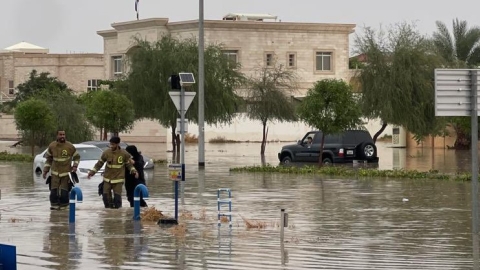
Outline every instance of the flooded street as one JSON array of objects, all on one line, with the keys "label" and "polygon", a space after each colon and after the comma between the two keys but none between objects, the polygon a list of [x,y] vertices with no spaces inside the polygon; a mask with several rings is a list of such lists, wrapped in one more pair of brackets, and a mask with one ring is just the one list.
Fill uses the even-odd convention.
[{"label": "flooded street", "polygon": [[[0,162],[0,243],[16,245],[19,269],[297,269],[475,269],[472,254],[471,218],[471,183],[424,180],[373,180],[339,179],[306,175],[292,175],[240,173],[230,173],[228,169],[234,166],[261,165],[258,144],[206,144],[206,170],[198,172],[196,145],[186,145],[187,173],[180,200],[180,223],[185,225],[186,232],[158,226],[155,222],[133,222],[133,208],[105,209],[97,191],[98,179],[82,180],[79,185],[84,193],[84,203],[77,204],[76,223],[71,227],[68,223],[68,211],[49,211],[48,190],[43,179],[32,172],[32,163]],[[470,167],[468,150],[460,154],[453,151],[436,150],[410,151],[379,146],[380,169],[401,168],[423,170],[436,169],[444,172],[469,171]],[[156,165],[154,171],[146,171],[150,198],[147,202],[169,216],[174,216],[173,184],[167,177],[167,165]],[[227,222],[217,228],[217,188],[232,188],[233,228],[229,230]],[[171,159],[171,153],[166,152],[167,147],[149,144],[136,144],[144,154],[156,159]],[[267,146],[266,161],[273,165],[279,164],[276,155],[283,143],[272,143]],[[281,207],[289,214],[289,226],[285,230],[285,241],[281,245],[279,223]],[[257,221],[267,227],[261,229],[247,228],[242,217],[251,222]],[[20,148],[9,149],[7,144],[0,144],[1,150],[25,152]]]}]

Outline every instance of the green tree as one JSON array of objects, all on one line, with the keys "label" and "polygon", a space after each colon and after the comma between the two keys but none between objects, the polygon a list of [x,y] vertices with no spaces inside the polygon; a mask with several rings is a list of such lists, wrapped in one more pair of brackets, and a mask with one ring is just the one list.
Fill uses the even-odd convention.
[{"label": "green tree", "polygon": [[[127,79],[127,87],[121,87],[119,90],[126,94],[129,99],[133,102],[137,119],[141,118],[156,119],[166,128],[172,128],[172,143],[174,150],[180,141],[175,132],[177,120],[179,115],[168,93],[172,89],[169,80],[170,76],[182,72],[192,72],[198,81],[198,45],[196,39],[179,40],[167,35],[153,43],[136,39],[137,46],[128,57],[129,73]],[[222,52],[222,46],[210,44],[205,48],[205,122],[210,124],[227,123],[232,120],[238,104],[241,102],[235,91],[245,78],[239,71],[239,64],[228,59]],[[198,94],[187,112],[186,118],[190,121],[197,122],[198,113]],[[196,85],[187,90],[197,89]]]},{"label": "green tree", "polygon": [[261,155],[264,155],[265,151],[268,134],[268,130],[267,123],[277,121],[281,122],[288,121],[295,121],[297,118],[295,107],[291,101],[291,93],[297,89],[297,78],[294,71],[278,64],[275,60],[270,66],[261,67],[256,69],[254,75],[249,78],[246,85],[247,114],[250,119],[257,120],[261,122],[263,128],[262,133]]},{"label": "green tree", "polygon": [[470,67],[468,68],[478,67],[480,63],[480,27],[475,26],[470,28],[469,29],[466,21],[459,21],[458,18],[452,21],[452,33],[450,33],[447,27],[443,22],[439,21],[436,22],[437,30],[433,35],[433,42],[439,54],[447,61],[450,66],[459,68]]},{"label": "green tree", "polygon": [[388,34],[381,30],[377,31],[367,27],[362,35],[356,37],[357,53],[365,55],[366,63],[362,70],[359,70],[355,76],[359,84],[362,95],[362,109],[365,116],[370,119],[379,118],[383,123],[382,128],[373,136],[374,142],[390,123],[404,127],[409,131],[422,137],[431,134],[440,133],[438,120],[434,114],[434,69],[442,64],[441,58],[434,53],[432,42],[426,37],[420,34],[413,25],[404,23],[388,29]]},{"label": "green tree", "polygon": [[91,124],[97,128],[112,132],[116,135],[121,132],[130,130],[133,126],[135,119],[135,113],[133,107],[133,103],[124,95],[111,90],[101,90],[99,91],[91,92],[83,96],[82,99],[86,107],[86,117]]},{"label": "green tree", "polygon": [[316,82],[313,88],[309,89],[307,94],[300,104],[298,109],[299,117],[310,126],[322,131],[322,135],[319,158],[319,164],[322,165],[323,161],[323,148],[325,135],[340,133],[342,131],[346,129],[358,127],[362,124],[361,117],[361,109],[358,103],[358,99],[354,95],[351,86],[342,80],[332,79],[327,79]]},{"label": "green tree", "polygon": [[45,101],[33,98],[19,103],[16,108],[14,113],[15,121],[18,130],[19,130],[24,134],[28,134],[29,138],[29,142],[31,149],[32,157],[34,154],[34,150],[36,137],[37,135],[52,132],[55,130],[55,123],[54,114],[49,105]]},{"label": "green tree", "polygon": [[[452,30],[451,34],[444,22],[436,21],[437,29],[433,35],[433,43],[438,54],[447,62],[446,66],[453,68],[477,68],[480,64],[480,27],[475,26],[469,28],[466,21],[462,21],[455,19],[452,23]],[[469,117],[447,117],[448,125],[455,130],[457,136],[454,145],[455,149],[469,149],[471,142],[470,135],[471,125]]]},{"label": "green tree", "polygon": [[[78,98],[68,86],[63,82],[54,77],[49,76],[49,73],[40,73],[39,75],[35,69],[30,74],[29,79],[18,86],[18,93],[15,100],[10,104],[15,106],[20,102],[32,98],[40,99],[46,102],[50,107],[54,115],[56,129],[60,129],[65,130],[68,136],[68,140],[74,143],[90,140],[93,136],[91,128],[84,115],[85,111],[84,107],[78,102]],[[35,136],[35,144],[41,146],[48,144],[52,139],[56,137],[56,130],[50,132],[37,133]]]},{"label": "green tree", "polygon": [[27,81],[18,85],[17,88],[18,92],[15,98],[11,103],[14,108],[17,103],[21,102],[33,97],[42,92],[50,92],[53,94],[61,93],[63,92],[72,93],[72,90],[63,82],[59,80],[55,77],[51,77],[49,72],[43,72],[39,74],[36,70],[32,70]]},{"label": "green tree", "polygon": [[[79,143],[85,141],[91,140],[93,136],[92,126],[89,124],[85,115],[86,111],[85,107],[79,101],[78,97],[67,92],[60,92],[56,94],[49,92],[42,92],[36,96],[46,101],[50,106],[54,113],[56,126],[56,130],[64,130],[67,136],[67,140],[73,143]],[[48,135],[48,140],[44,143],[48,143],[52,138],[56,138],[56,131]]]}]

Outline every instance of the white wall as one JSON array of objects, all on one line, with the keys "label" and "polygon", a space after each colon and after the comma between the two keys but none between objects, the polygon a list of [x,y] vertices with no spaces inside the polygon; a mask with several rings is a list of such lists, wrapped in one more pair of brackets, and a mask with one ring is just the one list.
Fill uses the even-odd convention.
[{"label": "white wall", "polygon": [[[205,125],[205,142],[218,137],[223,137],[227,140],[240,141],[246,142],[247,141],[253,142],[262,140],[262,124],[258,121],[253,121],[243,116],[237,116],[232,123],[233,124],[220,126]],[[300,140],[308,131],[315,130],[300,122],[294,123],[268,123],[268,141],[279,141],[284,142]],[[370,120],[365,126],[372,136],[381,128],[381,122],[378,120]],[[198,125],[189,122],[188,129],[188,133],[194,135],[198,136]],[[389,125],[380,137],[386,134],[388,135],[392,135],[392,127]],[[170,136],[167,136],[167,140],[171,141]]]}]

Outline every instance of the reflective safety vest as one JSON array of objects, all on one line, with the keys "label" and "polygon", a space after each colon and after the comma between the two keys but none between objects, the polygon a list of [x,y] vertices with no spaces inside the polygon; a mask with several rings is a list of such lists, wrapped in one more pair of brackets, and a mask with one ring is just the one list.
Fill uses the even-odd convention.
[{"label": "reflective safety vest", "polygon": [[80,160],[80,156],[73,144],[67,141],[63,143],[55,141],[49,145],[45,154],[46,162],[44,166],[44,172],[48,172],[50,171],[52,175],[55,175],[60,177],[67,176],[72,169],[72,159],[73,161],[73,165],[78,167]]},{"label": "reflective safety vest", "polygon": [[130,162],[131,156],[128,152],[122,149],[117,149],[113,152],[110,148],[105,150],[100,158],[92,170],[95,174],[105,164],[105,168],[103,176],[103,181],[113,183],[121,183],[125,181],[125,166],[131,173],[135,173],[136,171],[134,167]]}]

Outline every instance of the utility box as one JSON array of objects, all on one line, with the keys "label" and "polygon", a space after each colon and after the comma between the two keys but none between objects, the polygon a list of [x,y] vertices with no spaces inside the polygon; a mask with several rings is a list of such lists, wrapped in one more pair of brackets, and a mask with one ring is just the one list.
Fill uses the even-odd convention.
[{"label": "utility box", "polygon": [[403,127],[399,126],[393,126],[392,129],[392,147],[405,148],[406,146],[406,140],[407,136],[406,135],[406,131]]}]

